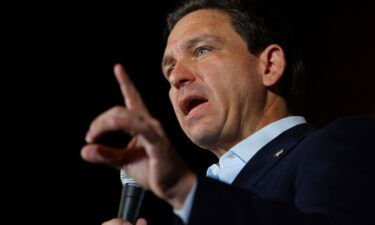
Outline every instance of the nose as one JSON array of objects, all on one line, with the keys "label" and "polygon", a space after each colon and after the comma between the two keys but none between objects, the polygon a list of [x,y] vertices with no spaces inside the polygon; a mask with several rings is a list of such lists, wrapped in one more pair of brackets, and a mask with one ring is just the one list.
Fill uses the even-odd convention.
[{"label": "nose", "polygon": [[178,89],[187,84],[194,82],[195,78],[195,76],[193,72],[192,71],[191,67],[181,62],[180,63],[176,63],[171,73],[169,78],[171,85]]}]

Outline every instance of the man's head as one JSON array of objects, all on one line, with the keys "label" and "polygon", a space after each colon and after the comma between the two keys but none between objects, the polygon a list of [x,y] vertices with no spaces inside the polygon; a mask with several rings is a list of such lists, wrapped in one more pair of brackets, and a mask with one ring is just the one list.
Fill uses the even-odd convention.
[{"label": "man's head", "polygon": [[[202,147],[214,150],[225,150],[256,130],[259,122],[271,107],[270,95],[283,96],[282,100],[290,97],[290,89],[283,88],[283,83],[293,81],[293,75],[290,71],[294,66],[290,61],[288,53],[291,47],[290,33],[288,28],[281,22],[277,20],[271,12],[259,7],[251,8],[247,11],[224,1],[193,1],[181,7],[171,14],[168,20],[169,35],[163,61],[163,71],[166,77],[171,84],[170,97],[180,124],[185,132],[193,142]],[[273,101],[279,101],[276,96]],[[285,26],[280,28],[280,24]]]}]

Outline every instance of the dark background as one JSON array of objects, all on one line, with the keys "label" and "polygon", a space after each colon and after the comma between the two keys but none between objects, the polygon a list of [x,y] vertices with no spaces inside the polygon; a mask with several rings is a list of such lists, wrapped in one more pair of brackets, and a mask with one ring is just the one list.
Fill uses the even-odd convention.
[{"label": "dark background", "polygon": [[[168,99],[168,84],[161,75],[160,64],[164,47],[163,30],[166,14],[176,5],[174,1],[139,0],[135,1],[78,4],[65,2],[49,4],[12,5],[14,12],[6,19],[15,22],[5,34],[9,41],[3,44],[10,50],[7,58],[14,63],[9,76],[16,83],[12,93],[3,96],[13,96],[10,107],[17,109],[9,132],[17,137],[12,142],[15,155],[8,163],[12,164],[11,170],[22,176],[10,179],[21,181],[16,196],[22,199],[27,195],[27,209],[18,206],[18,200],[9,205],[19,212],[16,219],[49,224],[98,224],[116,216],[121,189],[118,170],[85,163],[80,159],[80,149],[85,144],[84,137],[90,123],[97,115],[115,105],[124,104],[112,71],[114,63],[123,63],[142,95],[153,116],[160,119],[171,139],[188,165],[196,172],[203,172],[215,159],[208,151],[199,149],[190,143],[179,127]],[[268,1],[288,19],[294,29],[303,53],[308,74],[303,115],[315,126],[321,127],[336,118],[347,115],[365,115],[375,117],[374,67],[375,37],[375,27],[374,8],[369,1]],[[151,225],[170,225],[171,208],[148,192],[141,214],[149,220]]]}]

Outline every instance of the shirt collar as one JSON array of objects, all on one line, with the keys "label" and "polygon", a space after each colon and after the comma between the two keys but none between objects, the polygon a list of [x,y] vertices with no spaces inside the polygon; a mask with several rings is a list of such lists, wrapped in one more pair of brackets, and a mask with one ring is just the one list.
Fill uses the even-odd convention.
[{"label": "shirt collar", "polygon": [[274,122],[268,125],[254,133],[237,144],[233,147],[227,152],[221,156],[218,163],[213,165],[207,169],[207,176],[224,181],[224,182],[231,183],[241,170],[252,157],[263,147],[272,140],[278,136],[285,131],[295,126],[306,122],[305,118],[300,116],[290,116]]},{"label": "shirt collar", "polygon": [[305,117],[295,116],[291,116],[281,119],[270,124],[259,130],[243,140],[233,147],[220,158],[227,158],[226,154],[232,152],[244,162],[246,163],[265,145],[285,131],[295,126],[306,122]]}]

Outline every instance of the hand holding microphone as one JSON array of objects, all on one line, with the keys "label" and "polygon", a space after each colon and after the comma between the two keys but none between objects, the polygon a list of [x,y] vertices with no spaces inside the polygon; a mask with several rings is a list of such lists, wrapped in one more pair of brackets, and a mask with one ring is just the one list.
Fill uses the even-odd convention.
[{"label": "hand holding microphone", "polygon": [[[146,188],[151,191],[160,198],[168,202],[175,208],[181,208],[189,191],[196,181],[196,177],[185,165],[172,146],[160,123],[150,115],[141,98],[138,92],[120,65],[115,65],[115,74],[125,100],[126,107],[118,106],[112,108],[98,116],[91,124],[88,132],[86,136],[87,145],[82,148],[81,154],[83,159],[89,162],[113,166],[120,169],[124,169],[128,175],[132,177],[142,187]],[[111,132],[118,132],[131,135],[131,139],[129,143],[126,147],[111,147],[107,145],[98,144],[98,140],[102,137]],[[128,189],[134,189],[130,182],[124,186],[132,186]],[[124,198],[129,197],[125,192]]]}]

